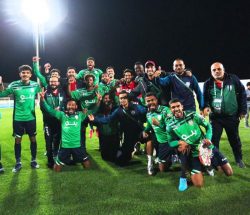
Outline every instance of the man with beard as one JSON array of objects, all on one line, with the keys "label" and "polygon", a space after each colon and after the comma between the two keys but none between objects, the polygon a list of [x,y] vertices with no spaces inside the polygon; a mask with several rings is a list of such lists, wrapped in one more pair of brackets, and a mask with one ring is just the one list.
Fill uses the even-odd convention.
[{"label": "man with beard", "polygon": [[[117,120],[114,120],[106,124],[99,123],[97,126],[99,133],[99,140],[100,148],[102,159],[109,161],[114,162],[116,161],[116,157],[120,142],[119,135],[119,124]],[[97,114],[98,117],[104,117],[110,115],[117,107],[112,99],[109,94],[110,93],[105,93],[104,95],[98,111]]]},{"label": "man with beard", "polygon": [[[191,168],[191,179],[194,186],[198,187],[202,187],[204,183],[202,172],[203,167],[201,163],[199,158],[200,144],[202,144],[201,148],[202,147],[209,147],[212,151],[212,156],[211,161],[212,165],[221,170],[228,176],[231,176],[233,173],[232,169],[226,158],[213,146],[211,142],[212,134],[212,128],[210,124],[200,115],[194,112],[184,112],[184,108],[179,99],[172,99],[169,104],[170,104],[170,109],[174,116],[167,124],[167,129],[168,141],[171,147],[178,147],[178,151],[189,156],[190,161],[186,160],[186,164]],[[187,189],[187,184],[185,178],[180,178],[179,191],[183,191]],[[206,131],[205,135],[199,126],[204,127]]]},{"label": "man with beard", "polygon": [[[120,106],[114,111],[109,115],[105,117],[95,117],[92,115],[89,116],[90,121],[94,121],[95,123],[99,123],[103,124],[113,122],[111,121],[117,120],[120,124],[121,132],[124,132],[124,140],[122,145],[117,154],[117,159],[116,161],[118,165],[123,166],[127,165],[132,158],[132,153],[134,149],[135,144],[140,138],[141,133],[144,129],[143,123],[145,120],[146,108],[129,102],[128,93],[125,91],[120,91],[119,98]],[[133,131],[133,134],[130,132]]]},{"label": "man with beard", "polygon": [[94,85],[98,85],[100,81],[101,75],[103,73],[101,69],[95,68],[95,59],[93,57],[89,57],[88,59],[87,57],[87,68],[80,71],[79,72],[76,76],[76,79],[80,79],[85,77],[88,74],[90,74],[94,76]]},{"label": "man with beard", "polygon": [[62,142],[55,162],[54,169],[56,172],[60,172],[62,168],[65,164],[70,162],[71,156],[75,162],[79,162],[86,168],[90,168],[90,162],[85,149],[81,143],[81,124],[87,116],[86,113],[80,112],[77,111],[77,105],[75,101],[71,100],[68,101],[67,104],[66,112],[59,111],[55,110],[49,106],[45,100],[45,94],[41,92],[40,96],[41,96],[42,105],[45,111],[46,111],[51,115],[56,118],[61,122],[62,134],[61,136]]},{"label": "man with beard", "polygon": [[200,110],[202,110],[204,105],[203,96],[199,87],[198,82],[194,75],[191,75],[185,71],[185,65],[183,60],[178,58],[173,63],[173,67],[174,73],[163,78],[156,78],[157,83],[161,86],[164,87],[170,87],[172,98],[178,98],[184,106],[185,110],[194,111],[196,111],[196,108],[194,96],[194,92],[196,93],[197,101],[198,101]]},{"label": "man with beard", "polygon": [[[158,155],[159,161],[159,168],[161,172],[165,171],[165,169],[171,165],[171,157],[173,153],[174,155],[174,150],[170,147],[167,141],[167,139],[166,126],[167,122],[172,115],[172,114],[169,108],[158,104],[158,100],[155,94],[151,92],[150,92],[146,94],[146,102],[148,109],[147,116],[146,114],[147,120],[147,125],[143,133],[143,138],[148,138],[150,135],[150,131],[153,130],[159,143],[159,151]],[[153,147],[151,137],[150,139],[147,143],[146,150],[147,148],[148,164],[148,173],[149,175],[153,175],[153,160],[152,162]]]}]

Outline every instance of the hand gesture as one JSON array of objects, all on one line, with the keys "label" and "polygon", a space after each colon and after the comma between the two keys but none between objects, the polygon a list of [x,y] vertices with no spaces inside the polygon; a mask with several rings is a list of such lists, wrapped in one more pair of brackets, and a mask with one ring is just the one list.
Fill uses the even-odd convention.
[{"label": "hand gesture", "polygon": [[160,123],[156,118],[152,118],[152,124],[156,126],[159,126],[160,124]]},{"label": "hand gesture", "polygon": [[209,146],[213,143],[208,139],[203,139],[202,141],[203,145],[208,147]]},{"label": "hand gesture", "polygon": [[155,71],[154,76],[155,77],[159,77],[161,74],[161,65],[160,67],[159,65],[158,70]]},{"label": "hand gesture", "polygon": [[94,117],[91,113],[89,116],[88,114],[89,121],[94,121]]},{"label": "hand gesture", "polygon": [[199,113],[204,117],[208,116],[211,111],[212,110],[208,107],[207,107],[203,109],[204,110]]},{"label": "hand gesture", "polygon": [[32,59],[33,62],[39,62],[40,58],[36,56],[35,55]]},{"label": "hand gesture", "polygon": [[45,93],[48,92],[46,91],[48,90],[44,91],[44,88],[42,88],[42,92],[39,93],[41,101],[44,101],[45,97]]},{"label": "hand gesture", "polygon": [[50,67],[51,69],[51,64],[49,63],[47,63],[44,65],[45,73],[49,73]]},{"label": "hand gesture", "polygon": [[145,139],[149,137],[148,133],[144,131],[142,133],[142,137]]},{"label": "hand gesture", "polygon": [[187,153],[187,155],[190,151],[190,146],[184,141],[181,140],[177,143],[179,144],[178,148],[179,149],[177,150],[183,154]]}]

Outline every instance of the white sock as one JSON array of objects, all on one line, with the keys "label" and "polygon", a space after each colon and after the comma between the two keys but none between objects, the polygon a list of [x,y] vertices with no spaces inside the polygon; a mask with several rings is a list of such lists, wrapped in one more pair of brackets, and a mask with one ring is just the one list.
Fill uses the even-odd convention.
[{"label": "white sock", "polygon": [[147,155],[148,159],[148,165],[152,165],[153,161],[152,163],[152,155]]}]

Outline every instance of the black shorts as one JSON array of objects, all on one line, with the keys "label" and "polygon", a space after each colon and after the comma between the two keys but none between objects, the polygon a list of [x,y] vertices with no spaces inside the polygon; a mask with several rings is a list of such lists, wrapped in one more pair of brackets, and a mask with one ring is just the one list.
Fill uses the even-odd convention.
[{"label": "black shorts", "polygon": [[203,169],[203,165],[201,163],[199,159],[199,157],[190,157],[191,175],[192,174],[196,174],[201,173]]},{"label": "black shorts", "polygon": [[171,161],[171,158],[174,153],[174,148],[170,147],[168,143],[159,143],[159,149],[158,147],[159,152],[158,153],[159,163],[163,163]]},{"label": "black shorts", "polygon": [[36,134],[36,120],[34,119],[35,120],[25,121],[15,121],[14,119],[13,124],[13,136],[15,137],[19,137],[21,138],[24,134],[28,134],[30,138],[31,137],[36,136],[37,132]]},{"label": "black shorts", "polygon": [[212,156],[211,160],[212,166],[216,167],[221,166],[222,166],[228,163],[228,161],[226,157],[217,149],[219,148],[214,147],[212,153],[213,153]]},{"label": "black shorts", "polygon": [[77,148],[60,148],[58,152],[58,157],[57,155],[56,163],[60,165],[64,165],[66,163],[70,163],[71,157],[71,156],[73,157],[73,161],[79,163],[83,163],[83,162],[88,160],[89,159],[85,149],[82,145],[81,147]]}]

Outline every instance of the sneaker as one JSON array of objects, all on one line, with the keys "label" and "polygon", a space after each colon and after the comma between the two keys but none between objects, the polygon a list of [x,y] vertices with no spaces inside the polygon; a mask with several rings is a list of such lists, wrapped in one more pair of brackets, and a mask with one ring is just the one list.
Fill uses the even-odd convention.
[{"label": "sneaker", "polygon": [[246,168],[246,167],[243,161],[241,160],[240,160],[235,164],[240,168]]},{"label": "sneaker", "polygon": [[215,174],[214,173],[214,169],[206,169],[207,174],[210,176],[214,176]]},{"label": "sneaker", "polygon": [[38,163],[37,164],[36,160],[32,160],[30,164],[31,168],[36,169],[38,169],[40,167]]},{"label": "sneaker", "polygon": [[148,174],[148,175],[152,176],[154,173],[154,169],[153,164],[148,164],[147,168]]},{"label": "sneaker", "polygon": [[160,160],[157,156],[154,161],[155,164],[159,164],[160,162]]},{"label": "sneaker", "polygon": [[0,163],[0,173],[3,173],[4,171],[4,169],[1,162]]},{"label": "sneaker", "polygon": [[18,162],[18,164],[17,162],[12,170],[13,173],[16,173],[20,171],[22,167],[22,166],[21,162]]},{"label": "sneaker", "polygon": [[186,190],[188,187],[187,183],[187,179],[185,178],[180,178],[179,183],[179,187],[178,188],[180,192],[181,190],[181,192]]}]

